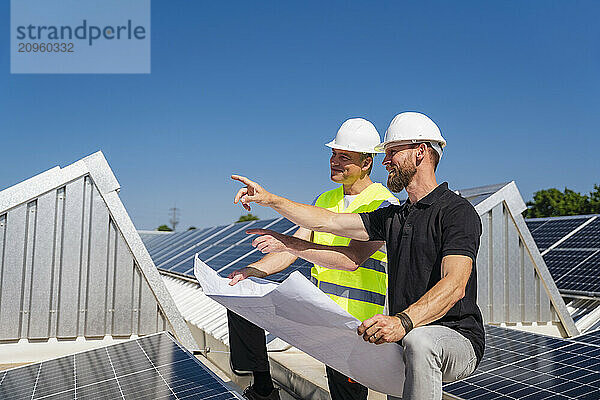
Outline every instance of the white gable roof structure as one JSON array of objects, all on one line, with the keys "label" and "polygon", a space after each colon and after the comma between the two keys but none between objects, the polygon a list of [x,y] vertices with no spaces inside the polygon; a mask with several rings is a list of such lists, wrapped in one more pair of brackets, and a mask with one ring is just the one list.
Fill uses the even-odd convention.
[{"label": "white gable roof structure", "polygon": [[481,218],[483,229],[477,261],[478,285],[478,303],[486,323],[493,324],[537,325],[538,324],[555,325],[563,336],[575,336],[579,333],[572,318],[540,253],[522,215],[526,206],[514,182],[459,191],[461,195],[471,201]]},{"label": "white gable roof structure", "polygon": [[13,343],[19,341],[43,341],[51,338],[62,339],[140,336],[170,330],[185,347],[194,350],[197,346],[185,322],[181,316],[118,196],[119,185],[102,152],[97,152],[64,168],[56,167],[0,192],[0,343]]}]

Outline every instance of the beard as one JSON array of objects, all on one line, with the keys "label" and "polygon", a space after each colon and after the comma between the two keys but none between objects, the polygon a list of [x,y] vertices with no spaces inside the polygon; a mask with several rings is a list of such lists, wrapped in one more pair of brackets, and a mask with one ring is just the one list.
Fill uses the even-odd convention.
[{"label": "beard", "polygon": [[389,173],[387,182],[387,186],[389,190],[395,193],[399,193],[400,192],[409,185],[417,171],[416,167],[408,162],[406,159],[403,164],[399,168],[394,165]]}]

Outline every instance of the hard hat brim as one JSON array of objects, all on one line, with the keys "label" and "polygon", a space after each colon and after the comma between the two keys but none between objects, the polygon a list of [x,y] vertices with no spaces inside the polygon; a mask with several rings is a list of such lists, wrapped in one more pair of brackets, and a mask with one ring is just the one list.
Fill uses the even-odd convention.
[{"label": "hard hat brim", "polygon": [[335,149],[355,152],[360,153],[382,153],[385,151],[379,150],[376,149],[381,145],[378,145],[374,147],[356,147],[339,145],[334,140],[330,142],[325,144],[325,146]]},{"label": "hard hat brim", "polygon": [[375,149],[382,152],[385,152],[385,148],[390,146],[391,145],[395,146],[399,145],[415,143],[411,140],[391,140],[393,141],[389,141],[383,142],[376,146]]},{"label": "hard hat brim", "polygon": [[[397,140],[387,141],[382,143],[374,148],[380,152],[385,152],[385,148],[391,145],[395,146],[399,145],[415,143],[423,143],[427,142],[431,143],[433,148],[439,155],[441,157],[443,152],[443,148],[446,144],[446,142],[441,142],[433,140],[417,139],[411,140]],[[435,143],[437,146],[432,145]]]}]

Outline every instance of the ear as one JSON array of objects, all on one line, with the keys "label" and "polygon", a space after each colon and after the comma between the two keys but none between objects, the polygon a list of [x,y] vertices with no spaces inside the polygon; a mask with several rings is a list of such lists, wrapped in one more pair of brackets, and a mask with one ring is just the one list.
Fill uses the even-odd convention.
[{"label": "ear", "polygon": [[420,143],[416,149],[416,160],[418,163],[422,162],[427,155],[427,145],[424,143]]},{"label": "ear", "polygon": [[371,156],[369,156],[365,158],[362,163],[362,170],[366,170],[365,171],[369,169],[373,162],[373,157]]}]

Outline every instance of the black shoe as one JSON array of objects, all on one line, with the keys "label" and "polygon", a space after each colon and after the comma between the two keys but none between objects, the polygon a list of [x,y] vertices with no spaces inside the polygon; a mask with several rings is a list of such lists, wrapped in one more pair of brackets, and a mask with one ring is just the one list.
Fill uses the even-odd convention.
[{"label": "black shoe", "polygon": [[243,394],[244,398],[248,399],[249,400],[280,400],[279,391],[279,389],[275,388],[273,389],[269,395],[265,396],[263,396],[256,392],[254,388],[252,386],[248,386],[244,391]]}]

